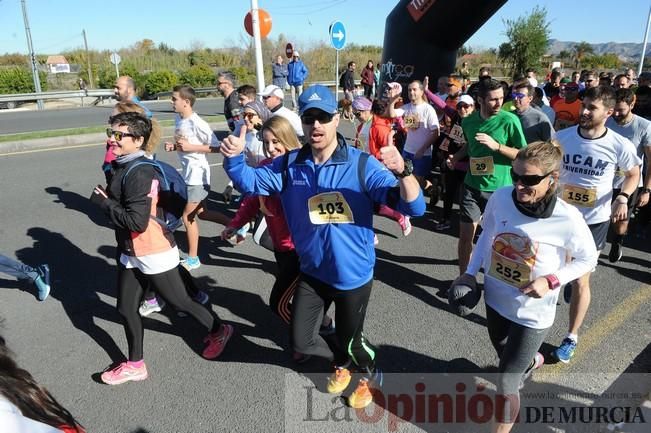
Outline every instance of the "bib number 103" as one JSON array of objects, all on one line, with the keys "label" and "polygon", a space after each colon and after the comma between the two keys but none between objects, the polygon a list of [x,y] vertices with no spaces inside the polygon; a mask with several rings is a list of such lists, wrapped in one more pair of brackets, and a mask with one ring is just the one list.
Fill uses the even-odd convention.
[{"label": "bib number 103", "polygon": [[317,206],[319,210],[319,215],[327,215],[327,214],[331,215],[336,213],[339,214],[344,214],[344,206],[342,202],[329,202],[324,204],[320,202]]}]

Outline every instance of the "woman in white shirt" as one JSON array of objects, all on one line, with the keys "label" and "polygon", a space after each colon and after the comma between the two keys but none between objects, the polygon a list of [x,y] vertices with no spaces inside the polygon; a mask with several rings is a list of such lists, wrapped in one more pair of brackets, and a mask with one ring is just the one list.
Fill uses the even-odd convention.
[{"label": "woman in white shirt", "polygon": [[482,224],[483,231],[466,272],[453,283],[453,287],[460,284],[476,287],[475,276],[482,267],[485,274],[484,285],[488,333],[500,359],[499,366],[500,376],[497,393],[509,402],[504,413],[497,413],[493,432],[509,432],[519,411],[519,391],[527,377],[544,363],[543,355],[537,352],[554,320],[559,287],[590,271],[597,263],[598,254],[587,225],[579,212],[556,195],[562,151],[556,142],[535,142],[519,151],[511,169],[514,185],[497,190],[488,201]]}]

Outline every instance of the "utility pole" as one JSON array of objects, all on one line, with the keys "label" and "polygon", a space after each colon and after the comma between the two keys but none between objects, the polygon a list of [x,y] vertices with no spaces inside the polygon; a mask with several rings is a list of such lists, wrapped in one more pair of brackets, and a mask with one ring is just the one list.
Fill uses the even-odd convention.
[{"label": "utility pole", "polygon": [[264,85],[264,77],[261,42],[260,23],[258,9],[258,0],[251,0],[251,7],[252,23],[254,39],[256,66],[256,74],[257,78],[258,92],[262,92]]},{"label": "utility pole", "polygon": [[649,26],[651,22],[651,8],[650,6],[647,22],[644,38],[642,52],[638,68],[637,74],[638,78],[639,76],[642,72],[646,52],[646,48],[649,34]]},{"label": "utility pole", "polygon": [[[32,42],[31,33],[28,21],[26,6],[26,0],[21,0],[24,22],[30,58],[31,67],[33,76],[33,80],[35,88],[35,93],[42,93],[40,80],[38,72],[36,57],[34,51]],[[44,108],[43,100],[38,98],[37,103],[38,110],[43,110]]]},{"label": "utility pole", "polygon": [[88,47],[86,33],[85,29],[83,29],[82,32],[84,40],[85,47],[85,51],[87,60],[88,75],[89,81],[89,88],[93,88],[93,77],[92,73],[91,64]]}]

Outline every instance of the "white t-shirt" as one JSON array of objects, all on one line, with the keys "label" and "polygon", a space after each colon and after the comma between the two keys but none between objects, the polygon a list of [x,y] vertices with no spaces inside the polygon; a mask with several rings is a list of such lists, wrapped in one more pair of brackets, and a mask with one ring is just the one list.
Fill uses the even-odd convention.
[{"label": "white t-shirt", "polygon": [[274,112],[272,112],[272,117],[277,115],[286,118],[290,123],[294,129],[298,137],[303,137],[304,133],[302,127],[302,123],[300,118],[297,113],[294,112],[283,106]]},{"label": "white t-shirt", "polygon": [[631,141],[608,128],[603,136],[593,139],[584,138],[579,133],[579,126],[574,126],[557,132],[555,138],[560,142],[563,152],[563,160],[561,165],[559,189],[562,197],[569,203],[577,207],[588,224],[594,224],[609,221],[611,214],[612,185],[616,167],[628,171],[641,164],[641,160],[637,156],[635,147]]},{"label": "white t-shirt", "polygon": [[[619,124],[611,117],[607,119],[606,126],[621,135],[627,138],[636,146],[638,156],[643,162],[644,148],[651,146],[651,122],[648,120],[634,114],[633,117],[629,123],[622,125]],[[625,179],[622,172],[617,170],[613,184],[613,188],[620,189]],[[639,186],[643,186],[643,176],[640,176]],[[642,166],[640,171],[642,172]]]},{"label": "white t-shirt", "polygon": [[[218,147],[220,143],[207,122],[200,118],[194,111],[191,116],[185,119],[182,118],[177,114],[175,121],[175,137],[185,137],[190,144],[199,145],[204,145],[208,144],[213,147]],[[210,185],[210,168],[208,162],[204,153],[196,152],[179,152],[179,156],[182,167],[182,174],[187,185]]]},{"label": "white t-shirt", "polygon": [[[407,135],[404,150],[410,153],[415,153],[432,137],[433,131],[438,130],[439,126],[438,118],[434,109],[430,104],[424,102],[419,104],[408,103],[402,106],[404,123],[407,130]],[[425,156],[430,156],[432,153],[432,146],[428,146],[424,153]]]},{"label": "white t-shirt", "polygon": [[252,132],[248,131],[245,136],[245,147],[244,151],[246,164],[251,167],[257,167],[261,161],[262,161],[268,158],[264,153],[263,147],[263,143],[258,137],[258,131],[256,130]]},{"label": "white t-shirt", "polygon": [[0,394],[0,430],[3,433],[62,433],[62,431],[46,424],[31,419],[24,416],[18,408]]},{"label": "white t-shirt", "polygon": [[[598,255],[590,230],[577,209],[559,198],[550,217],[537,219],[524,215],[515,207],[512,196],[513,186],[507,186],[494,192],[487,203],[482,222],[482,232],[466,272],[474,277],[483,266],[485,276],[484,280],[485,302],[502,316],[518,324],[535,329],[544,329],[550,327],[554,321],[559,289],[549,291],[543,298],[537,299],[521,293],[519,289],[537,278],[551,274],[555,275],[563,285],[591,271],[597,263]],[[566,257],[573,257],[572,261],[567,262]]]}]

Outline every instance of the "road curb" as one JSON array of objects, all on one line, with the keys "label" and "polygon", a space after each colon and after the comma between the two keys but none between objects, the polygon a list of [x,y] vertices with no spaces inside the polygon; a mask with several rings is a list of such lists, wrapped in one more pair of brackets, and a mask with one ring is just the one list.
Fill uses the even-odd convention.
[{"label": "road curb", "polygon": [[[0,143],[0,156],[15,153],[53,148],[81,146],[93,144],[102,145],[106,142],[106,134],[102,132],[86,134],[61,136],[36,139],[21,140]],[[217,122],[209,123],[212,129],[218,131],[228,131],[227,122]],[[174,130],[174,126],[166,126],[162,128],[162,137],[172,137]]]}]

